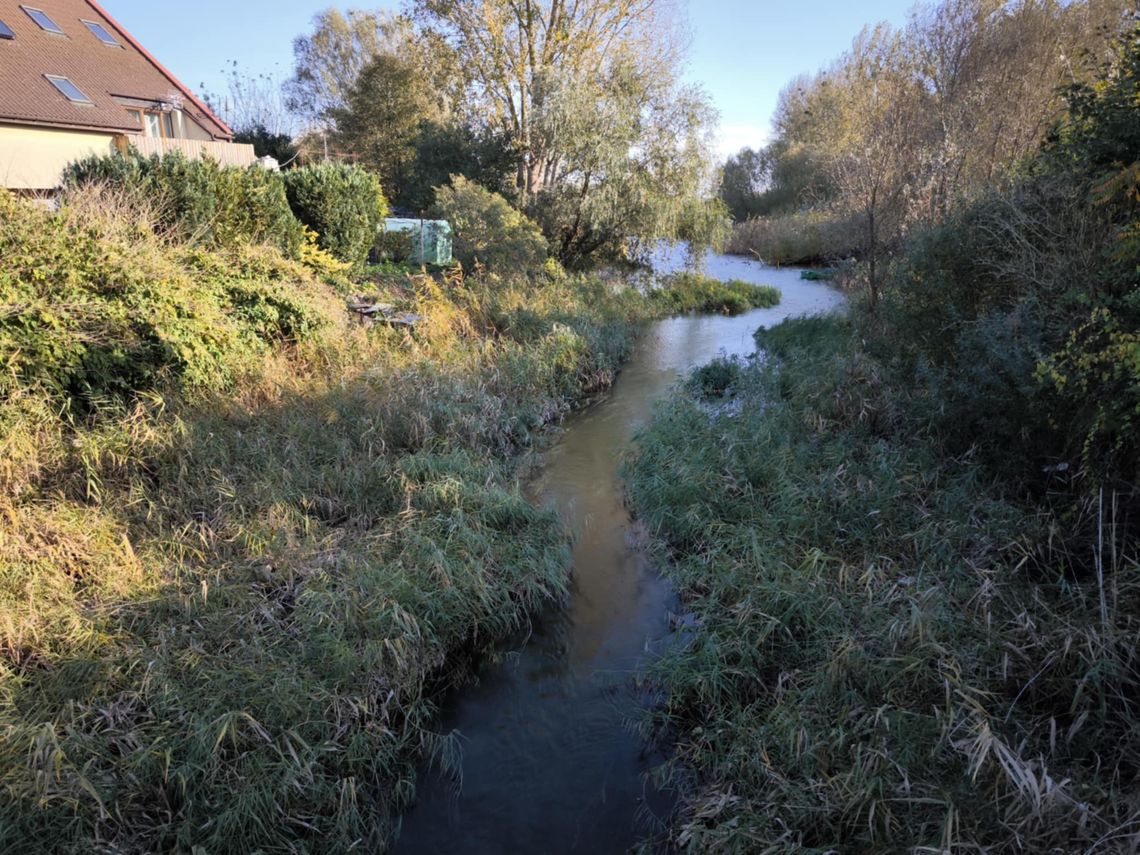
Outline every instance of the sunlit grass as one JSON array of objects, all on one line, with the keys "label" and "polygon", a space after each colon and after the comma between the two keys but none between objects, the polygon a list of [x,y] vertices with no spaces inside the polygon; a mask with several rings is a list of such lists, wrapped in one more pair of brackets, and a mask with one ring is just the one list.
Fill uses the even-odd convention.
[{"label": "sunlit grass", "polygon": [[[259,247],[219,254],[164,242],[121,221],[102,224],[97,206],[56,216],[6,201],[2,248],[14,262],[0,281],[0,354],[6,366],[0,396],[0,851],[376,851],[386,846],[394,815],[413,795],[416,765],[427,755],[454,762],[455,745],[432,732],[433,699],[455,653],[511,632],[536,608],[567,593],[567,534],[557,516],[529,505],[519,491],[519,460],[547,425],[611,383],[651,307],[636,291],[589,279],[483,281],[392,275],[366,283],[329,283]],[[364,326],[345,309],[343,294],[356,291],[423,317],[414,331]],[[33,341],[43,352],[33,362],[19,344]],[[99,305],[98,313],[75,315],[79,305]]]},{"label": "sunlit grass", "polygon": [[[687,851],[1084,851],[1111,838],[1130,839],[1137,809],[1135,771],[1140,762],[1136,700],[1140,569],[1123,542],[1103,546],[1103,587],[1061,521],[1006,499],[974,462],[947,457],[908,415],[906,393],[881,365],[863,353],[847,320],[791,321],[757,337],[768,359],[731,370],[703,370],[689,391],[663,407],[641,437],[629,471],[632,503],[671,557],[664,565],[693,614],[691,636],[651,670],[666,699],[653,724],[679,739],[675,758],[660,773],[685,788],[684,808],[673,828],[671,844]],[[710,408],[704,377],[733,400]],[[1102,520],[1107,544],[1117,522],[1106,499]]]}]

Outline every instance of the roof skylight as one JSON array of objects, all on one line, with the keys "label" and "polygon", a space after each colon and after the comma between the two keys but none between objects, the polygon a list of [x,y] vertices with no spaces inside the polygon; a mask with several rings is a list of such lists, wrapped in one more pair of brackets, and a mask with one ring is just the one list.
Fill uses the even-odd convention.
[{"label": "roof skylight", "polygon": [[42,29],[48,32],[64,35],[64,31],[43,11],[35,8],[25,6],[21,6],[24,12]]},{"label": "roof skylight", "polygon": [[0,21],[0,39],[5,39],[10,40],[15,38],[14,32],[2,21]]},{"label": "roof skylight", "polygon": [[65,77],[45,74],[44,77],[63,95],[71,101],[78,104],[92,104],[91,99],[71,81]]},{"label": "roof skylight", "polygon": [[107,29],[100,24],[96,22],[84,20],[83,22],[93,35],[100,40],[103,44],[114,47],[120,47],[122,46]]}]

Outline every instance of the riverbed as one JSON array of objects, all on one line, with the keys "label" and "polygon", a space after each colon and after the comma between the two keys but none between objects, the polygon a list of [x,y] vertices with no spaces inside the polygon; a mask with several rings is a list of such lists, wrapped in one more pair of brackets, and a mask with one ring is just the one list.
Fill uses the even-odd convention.
[{"label": "riverbed", "polygon": [[[738,316],[683,316],[654,323],[642,335],[632,356],[606,398],[568,419],[532,487],[533,499],[558,512],[576,538],[572,558],[573,589],[569,603],[537,617],[527,635],[503,643],[472,684],[455,689],[443,700],[440,733],[455,733],[463,752],[459,777],[433,770],[422,775],[414,808],[404,817],[397,853],[620,853],[661,826],[672,805],[671,795],[652,786],[648,773],[659,762],[633,728],[644,700],[634,689],[634,675],[671,640],[670,618],[679,608],[674,594],[640,546],[623,498],[619,464],[637,430],[652,416],[654,403],[692,369],[722,354],[745,355],[754,352],[753,332],[790,317],[832,311],[842,303],[842,294],[825,284],[801,280],[799,269],[776,269],[743,258],[714,255],[705,259],[705,272],[719,279],[740,279],[781,289],[781,304]],[[659,270],[679,265],[679,255],[665,253],[654,260]]]}]

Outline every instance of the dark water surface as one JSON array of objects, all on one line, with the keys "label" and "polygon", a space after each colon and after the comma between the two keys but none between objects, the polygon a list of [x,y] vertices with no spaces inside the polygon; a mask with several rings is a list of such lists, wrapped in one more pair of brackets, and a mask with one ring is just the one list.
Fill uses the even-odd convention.
[{"label": "dark water surface", "polygon": [[[549,452],[531,493],[536,500],[558,511],[577,538],[573,551],[573,593],[569,604],[537,619],[529,637],[501,647],[499,661],[482,668],[477,684],[456,690],[444,702],[440,731],[458,733],[462,751],[462,782],[433,771],[422,774],[416,804],[404,819],[396,853],[621,853],[646,835],[671,808],[671,800],[646,782],[646,773],[661,759],[646,755],[643,741],[628,726],[640,708],[631,677],[669,640],[668,616],[678,608],[673,592],[635,542],[617,470],[633,435],[651,416],[654,402],[691,369],[720,355],[754,352],[753,331],[790,317],[835,309],[843,298],[827,285],[802,281],[798,269],[775,269],[741,258],[710,256],[705,267],[708,275],[777,286],[783,293],[781,305],[736,317],[690,316],[658,322],[646,330],[608,397],[567,421],[564,433]],[[673,256],[659,259],[658,269],[677,263]]]}]

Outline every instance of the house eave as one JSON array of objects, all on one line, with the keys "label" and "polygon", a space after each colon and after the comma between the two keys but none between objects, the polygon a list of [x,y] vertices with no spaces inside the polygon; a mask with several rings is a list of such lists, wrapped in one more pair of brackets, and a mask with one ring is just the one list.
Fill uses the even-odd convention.
[{"label": "house eave", "polygon": [[8,125],[37,128],[49,130],[63,130],[102,134],[113,136],[117,135],[140,136],[141,132],[138,128],[118,127],[112,127],[104,125],[88,125],[77,123],[54,122],[49,120],[14,118],[0,116],[0,125]]}]

